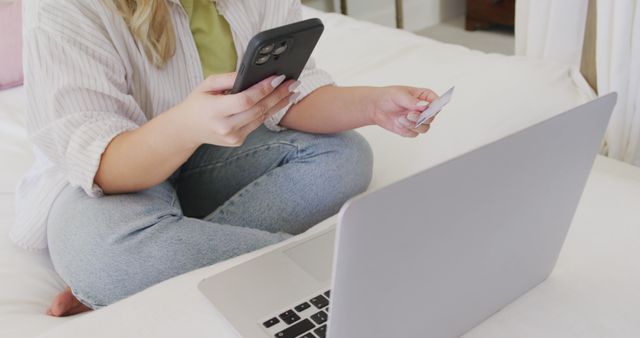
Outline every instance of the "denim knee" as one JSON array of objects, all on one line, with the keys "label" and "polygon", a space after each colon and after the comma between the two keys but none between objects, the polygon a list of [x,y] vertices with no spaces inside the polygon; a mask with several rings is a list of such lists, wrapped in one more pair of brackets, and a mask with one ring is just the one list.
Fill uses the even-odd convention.
[{"label": "denim knee", "polygon": [[[297,160],[304,162],[311,161],[315,164],[313,172],[322,172],[321,176],[328,181],[316,182],[316,184],[324,185],[326,189],[319,189],[318,191],[324,190],[325,196],[321,199],[326,203],[335,204],[334,208],[336,212],[346,200],[366,190],[371,182],[373,163],[373,154],[368,142],[361,135],[354,131],[348,131],[339,133],[327,135],[299,134],[305,139],[296,141],[300,149]],[[318,179],[318,177],[310,177],[310,179]]]},{"label": "denim knee", "polygon": [[353,196],[363,192],[367,189],[371,181],[373,166],[373,155],[372,150],[367,140],[361,135],[354,131],[349,131],[333,135],[334,150],[338,156],[336,160],[340,163],[335,174],[336,179],[342,184],[349,189],[349,195]]},{"label": "denim knee", "polygon": [[[90,198],[81,189],[68,186],[62,191],[51,210],[47,225],[47,231],[50,257],[56,271],[82,303],[94,309],[100,308],[141,290],[140,284],[147,286],[153,284],[138,282],[152,273],[144,275],[136,264],[130,264],[132,255],[142,255],[142,245],[125,244],[135,241],[134,234],[139,230],[152,229],[155,224],[161,222],[170,222],[181,217],[178,209],[170,207],[173,197],[169,185],[165,183],[136,194],[111,195],[98,198]],[[125,276],[137,276],[138,272],[142,277],[136,278],[125,278]]]}]

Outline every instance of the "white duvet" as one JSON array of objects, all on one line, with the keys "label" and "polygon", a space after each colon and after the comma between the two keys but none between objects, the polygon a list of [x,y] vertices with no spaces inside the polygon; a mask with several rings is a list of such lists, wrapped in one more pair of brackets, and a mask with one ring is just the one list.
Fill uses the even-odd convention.
[{"label": "white duvet", "polygon": [[[327,28],[315,55],[319,66],[329,71],[340,85],[376,85],[403,84],[429,87],[441,92],[455,84],[457,94],[427,136],[416,140],[403,139],[374,127],[361,130],[373,146],[375,155],[374,189],[491,141],[584,102],[594,96],[579,75],[563,65],[506,56],[486,54],[334,15],[307,10],[306,16],[321,16]],[[640,256],[640,170],[600,157],[591,177],[568,239],[556,269],[549,280],[469,333],[466,337],[640,337],[640,277],[635,258]],[[43,315],[51,298],[63,288],[62,281],[55,275],[46,254],[25,252],[11,245],[5,235],[13,217],[13,193],[18,178],[32,159],[24,128],[24,100],[22,88],[0,93],[0,227],[3,231],[0,241],[0,337],[27,337],[41,334],[46,337],[235,337],[234,333],[195,287],[202,278],[273,248],[268,248],[171,279],[104,309],[76,317],[60,319]],[[309,231],[317,231],[330,223],[324,223]]]}]

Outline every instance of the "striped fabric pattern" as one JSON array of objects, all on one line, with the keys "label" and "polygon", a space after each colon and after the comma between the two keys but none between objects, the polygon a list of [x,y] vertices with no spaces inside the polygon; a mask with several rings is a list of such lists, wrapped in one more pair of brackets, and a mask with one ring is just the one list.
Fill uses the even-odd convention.
[{"label": "striped fabric pattern", "polygon": [[[103,152],[111,140],[120,133],[137,128],[183,100],[203,79],[201,63],[190,29],[187,16],[178,0],[168,0],[177,40],[177,52],[164,69],[157,69],[150,63],[121,18],[100,0],[34,0],[23,3],[25,88],[28,96],[27,123],[36,156],[35,163],[23,178],[18,188],[16,221],[10,232],[11,239],[21,247],[32,250],[47,249],[46,222],[48,213],[59,192],[68,184],[82,188],[89,196],[100,197],[103,191],[93,182]],[[302,19],[300,0],[216,0],[217,9],[230,24],[238,57],[242,58],[249,40],[258,32]],[[300,100],[319,87],[333,83],[331,77],[310,60],[301,76]],[[281,130],[278,124],[290,106],[266,120],[265,125],[274,131]]]}]

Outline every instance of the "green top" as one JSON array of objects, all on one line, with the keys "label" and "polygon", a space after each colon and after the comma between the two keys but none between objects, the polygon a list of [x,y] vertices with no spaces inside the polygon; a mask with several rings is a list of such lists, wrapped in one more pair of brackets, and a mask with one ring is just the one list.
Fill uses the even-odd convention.
[{"label": "green top", "polygon": [[205,79],[208,75],[232,72],[236,70],[237,56],[230,27],[225,18],[219,14],[213,1],[209,0],[180,0],[190,20],[190,27],[200,58]]}]

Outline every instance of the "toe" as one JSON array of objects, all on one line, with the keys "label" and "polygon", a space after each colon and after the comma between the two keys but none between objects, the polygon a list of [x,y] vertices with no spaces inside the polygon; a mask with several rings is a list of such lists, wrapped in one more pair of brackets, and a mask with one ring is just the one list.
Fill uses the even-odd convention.
[{"label": "toe", "polygon": [[72,307],[73,303],[73,296],[70,289],[68,288],[57,295],[54,299],[47,313],[52,316],[56,316],[57,317],[62,316]]}]

